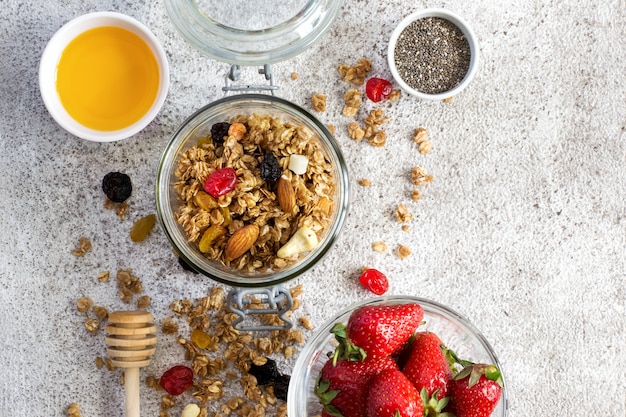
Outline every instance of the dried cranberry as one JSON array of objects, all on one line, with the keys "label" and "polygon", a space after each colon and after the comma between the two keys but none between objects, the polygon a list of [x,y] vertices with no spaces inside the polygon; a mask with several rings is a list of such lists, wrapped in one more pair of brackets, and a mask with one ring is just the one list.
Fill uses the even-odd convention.
[{"label": "dried cranberry", "polygon": [[380,78],[372,78],[367,81],[366,86],[366,93],[369,99],[374,102],[378,102],[388,98],[392,91],[392,84],[388,81],[384,79]]},{"label": "dried cranberry", "polygon": [[260,166],[260,174],[261,178],[267,182],[275,182],[280,178],[281,174],[281,169],[279,164],[275,156],[270,152],[266,152],[264,159]]},{"label": "dried cranberry", "polygon": [[160,379],[160,384],[169,395],[179,395],[186,391],[193,383],[193,371],[187,367],[182,365],[178,365],[171,368],[164,373],[163,374]]},{"label": "dried cranberry", "polygon": [[217,198],[226,194],[235,188],[237,181],[236,171],[232,168],[226,167],[218,169],[209,175],[205,181],[204,186],[204,190],[213,197]]},{"label": "dried cranberry", "polygon": [[381,272],[375,269],[371,268],[364,269],[359,278],[359,282],[367,289],[373,293],[377,295],[382,295],[387,291],[388,287],[388,281],[386,276]]},{"label": "dried cranberry", "polygon": [[222,145],[224,141],[224,137],[227,137],[230,126],[230,123],[226,122],[219,122],[212,125],[211,130],[211,137],[213,142],[216,147]]},{"label": "dried cranberry", "polygon": [[127,174],[116,172],[111,172],[106,174],[102,181],[102,188],[108,199],[117,203],[122,203],[132,194],[132,186],[130,178]]},{"label": "dried cranberry", "polygon": [[267,362],[262,365],[256,365],[252,363],[248,372],[250,374],[254,376],[257,380],[257,385],[266,385],[273,382],[278,378],[280,374],[278,371],[275,361],[271,359],[267,358]]}]

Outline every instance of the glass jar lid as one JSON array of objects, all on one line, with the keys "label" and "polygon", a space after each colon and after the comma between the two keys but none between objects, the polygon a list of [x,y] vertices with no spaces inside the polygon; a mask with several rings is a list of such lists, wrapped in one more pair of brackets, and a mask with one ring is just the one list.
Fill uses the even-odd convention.
[{"label": "glass jar lid", "polygon": [[238,0],[165,0],[167,10],[176,28],[187,41],[202,52],[220,61],[243,66],[255,66],[274,63],[297,55],[321,37],[334,21],[342,4],[342,0],[266,0],[260,1]]}]

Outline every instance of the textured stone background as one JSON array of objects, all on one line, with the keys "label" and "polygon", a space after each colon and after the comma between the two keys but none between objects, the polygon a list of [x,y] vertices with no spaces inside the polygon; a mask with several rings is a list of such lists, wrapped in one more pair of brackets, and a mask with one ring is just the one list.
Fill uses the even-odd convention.
[{"label": "textured stone background", "polygon": [[[318,44],[294,58],[273,66],[281,96],[308,109],[313,92],[328,94],[328,110],[318,118],[337,127],[337,137],[348,163],[353,191],[349,216],[340,241],[322,264],[287,285],[303,284],[302,309],[318,326],[347,304],[370,296],[354,282],[360,268],[369,265],[384,270],[391,280],[390,293],[427,297],[461,312],[486,336],[499,356],[507,382],[510,415],[626,416],[625,332],[626,266],[626,6],[623,0],[547,0],[463,1],[347,0],[332,29]],[[85,416],[123,416],[123,397],[118,374],[96,369],[93,359],[104,354],[103,335],[88,335],[82,325],[86,317],[75,310],[76,299],[83,295],[112,310],[127,308],[117,297],[114,281],[103,285],[95,279],[100,271],[132,268],[153,300],[151,310],[158,322],[171,314],[168,307],[173,298],[201,298],[214,283],[181,270],[160,227],[143,244],[134,244],[126,237],[133,220],[156,210],[153,190],[158,160],[173,130],[196,109],[218,97],[227,65],[201,55],[181,39],[168,19],[162,1],[66,0],[25,2],[4,0],[0,9],[0,249],[0,416],[63,416],[69,402],[78,401]],[[88,11],[119,10],[148,25],[165,46],[171,67],[171,90],[161,113],[145,130],[130,139],[110,144],[91,143],[72,136],[57,126],[44,107],[37,85],[38,61],[49,37],[68,20]],[[386,64],[386,41],[397,22],[410,12],[426,7],[446,7],[464,16],[478,34],[481,50],[480,69],[473,83],[450,103],[420,101],[404,94],[399,102],[382,105],[393,120],[387,125],[388,143],[383,149],[351,141],[346,134],[347,119],[341,116],[342,96],[347,87],[336,74],[336,66],[366,56],[373,61],[373,76],[391,77]],[[135,186],[128,219],[122,223],[111,211],[104,210],[100,181],[112,169],[129,173]],[[152,365],[142,375],[157,375],[182,359],[182,351],[171,337],[163,337]],[[435,176],[418,203],[410,201],[409,170],[419,164]],[[421,125],[430,131],[434,150],[427,156],[419,155],[410,133]],[[143,415],[158,415],[159,393],[142,390]],[[414,216],[407,233],[395,222],[394,209],[402,201]],[[70,253],[80,236],[89,236],[95,248],[80,259]],[[394,255],[398,244],[408,245],[414,253],[404,261]],[[373,253],[371,242],[384,239],[391,249],[385,254]],[[367,189],[356,184],[359,178],[369,178],[374,184]],[[290,79],[292,70],[300,74],[297,82]]]}]

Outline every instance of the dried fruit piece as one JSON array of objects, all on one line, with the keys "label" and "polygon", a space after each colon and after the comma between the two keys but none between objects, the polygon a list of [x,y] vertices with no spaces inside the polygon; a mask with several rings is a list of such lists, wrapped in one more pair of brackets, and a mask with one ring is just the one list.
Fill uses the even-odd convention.
[{"label": "dried fruit piece", "polygon": [[374,102],[378,102],[388,98],[392,91],[392,84],[388,81],[384,79],[380,78],[372,78],[367,81],[366,86],[366,94],[370,100]]},{"label": "dried fruit piece", "polygon": [[222,145],[224,141],[224,137],[228,137],[228,132],[230,127],[230,123],[226,122],[219,122],[212,125],[211,130],[211,136],[212,140],[216,147]]},{"label": "dried fruit piece", "polygon": [[209,175],[205,181],[204,186],[204,190],[213,197],[217,198],[226,194],[234,189],[237,183],[237,175],[235,170],[230,167],[224,167],[216,170]]},{"label": "dried fruit piece", "polygon": [[229,137],[233,137],[238,140],[242,140],[244,136],[247,131],[247,129],[244,124],[240,123],[234,123],[229,127],[228,131],[228,135]]},{"label": "dried fruit piece", "polygon": [[386,276],[381,272],[373,268],[365,268],[359,277],[359,281],[363,287],[367,289],[373,293],[377,295],[381,295],[385,293],[388,289],[388,280]]},{"label": "dried fruit piece", "polygon": [[116,172],[111,172],[106,174],[102,182],[102,188],[108,199],[117,203],[122,203],[132,194],[132,186],[130,178],[127,174]]},{"label": "dried fruit piece", "polygon": [[243,227],[235,232],[230,238],[224,251],[224,256],[226,261],[231,261],[241,256],[250,249],[257,239],[259,235],[259,230],[258,226],[254,224],[250,224]]},{"label": "dried fruit piece", "polygon": [[290,375],[281,374],[274,383],[274,393],[277,399],[279,399],[283,401],[287,401],[287,396],[290,379]]},{"label": "dried fruit piece", "polygon": [[152,230],[156,223],[156,218],[155,214],[151,214],[137,220],[133,225],[130,232],[130,237],[133,242],[140,242],[144,240]]},{"label": "dried fruit piece", "polygon": [[207,193],[203,191],[199,191],[193,198],[194,203],[200,208],[204,210],[209,211],[217,207],[218,205],[216,200],[212,196]]},{"label": "dried fruit piece", "polygon": [[276,362],[268,357],[264,365],[258,365],[251,363],[248,373],[254,376],[257,380],[258,385],[265,385],[269,384],[273,382],[278,378],[280,374],[277,368]]},{"label": "dried fruit piece", "polygon": [[212,340],[210,336],[199,328],[195,328],[191,333],[191,340],[197,347],[201,349],[205,349],[208,347]]},{"label": "dried fruit piece", "polygon": [[171,395],[179,395],[186,391],[193,383],[193,371],[188,367],[181,365],[177,365],[164,372],[160,379],[160,385]]},{"label": "dried fruit piece", "polygon": [[260,174],[261,178],[267,182],[275,182],[280,178],[281,174],[281,169],[277,160],[275,156],[270,152],[266,152],[264,159],[260,166]]},{"label": "dried fruit piece", "polygon": [[198,245],[198,249],[203,253],[207,253],[215,241],[220,238],[226,235],[227,231],[224,226],[220,225],[211,225],[204,233]]}]

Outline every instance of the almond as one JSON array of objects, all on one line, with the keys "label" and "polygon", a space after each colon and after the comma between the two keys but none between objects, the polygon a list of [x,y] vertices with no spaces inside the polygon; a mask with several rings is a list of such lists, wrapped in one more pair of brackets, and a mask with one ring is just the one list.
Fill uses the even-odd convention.
[{"label": "almond", "polygon": [[296,204],[296,199],[295,192],[292,185],[290,181],[284,177],[282,177],[278,180],[277,187],[277,191],[278,201],[282,211],[286,213],[291,214]]},{"label": "almond", "polygon": [[253,224],[249,224],[236,231],[229,239],[225,248],[224,255],[226,261],[231,261],[241,256],[250,249],[257,239],[259,235],[259,229],[257,225]]}]

